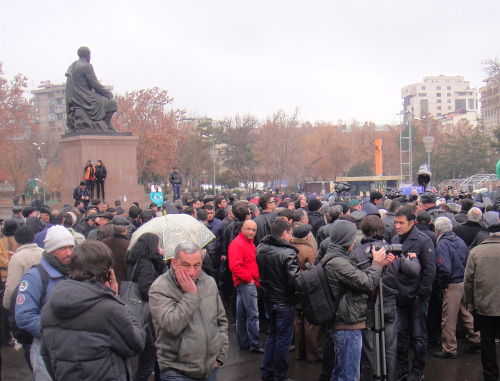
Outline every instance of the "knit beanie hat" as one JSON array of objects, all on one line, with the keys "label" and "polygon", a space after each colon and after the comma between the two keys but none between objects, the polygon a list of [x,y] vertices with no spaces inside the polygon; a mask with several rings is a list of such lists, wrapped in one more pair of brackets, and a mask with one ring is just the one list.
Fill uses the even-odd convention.
[{"label": "knit beanie hat", "polygon": [[29,226],[23,226],[25,225],[21,226],[15,231],[14,236],[16,242],[21,245],[34,242],[34,233],[33,229]]},{"label": "knit beanie hat", "polygon": [[75,242],[72,234],[64,227],[60,225],[56,225],[48,229],[46,237],[44,241],[45,249],[46,253],[51,253],[60,248],[68,246],[74,246]]},{"label": "knit beanie hat", "polygon": [[315,198],[311,198],[308,203],[308,207],[309,211],[317,211],[321,208],[322,204],[322,203],[319,199]]},{"label": "knit beanie hat", "polygon": [[343,247],[347,249],[352,245],[355,239],[357,230],[355,224],[349,221],[345,220],[336,220],[332,225],[331,231],[331,235],[330,235],[332,243]]}]

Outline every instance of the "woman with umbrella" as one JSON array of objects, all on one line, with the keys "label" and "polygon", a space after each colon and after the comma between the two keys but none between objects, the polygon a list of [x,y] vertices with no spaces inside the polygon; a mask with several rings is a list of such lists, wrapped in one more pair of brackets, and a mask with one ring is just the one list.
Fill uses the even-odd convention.
[{"label": "woman with umbrella", "polygon": [[[140,235],[127,253],[127,259],[128,267],[127,280],[138,283],[140,295],[143,301],[148,302],[149,300],[148,292],[152,284],[165,270],[165,263],[163,259],[163,251],[159,245],[159,236],[153,233],[147,232]],[[144,349],[139,355],[137,371],[133,379],[135,381],[148,380],[153,370],[155,371],[155,380],[160,380],[160,373],[158,365],[156,361],[156,349],[154,344],[156,339],[152,323],[150,320],[148,327],[144,327],[146,331],[146,344]]]}]

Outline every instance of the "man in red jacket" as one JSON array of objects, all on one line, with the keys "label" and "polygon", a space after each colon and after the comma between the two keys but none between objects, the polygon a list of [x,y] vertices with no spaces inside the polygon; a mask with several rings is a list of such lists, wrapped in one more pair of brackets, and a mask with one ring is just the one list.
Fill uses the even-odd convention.
[{"label": "man in red jacket", "polygon": [[233,276],[234,285],[237,291],[236,323],[237,339],[240,349],[249,349],[254,353],[264,353],[264,349],[259,338],[259,318],[257,298],[258,299],[257,289],[259,286],[259,273],[256,261],[256,251],[253,241],[257,231],[257,226],[255,222],[251,220],[246,220],[243,225],[239,234],[231,243],[228,250],[229,266]]}]

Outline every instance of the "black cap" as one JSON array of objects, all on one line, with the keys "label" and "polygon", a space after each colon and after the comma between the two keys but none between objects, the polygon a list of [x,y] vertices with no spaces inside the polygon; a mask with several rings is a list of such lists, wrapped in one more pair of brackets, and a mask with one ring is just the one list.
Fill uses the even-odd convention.
[{"label": "black cap", "polygon": [[50,212],[51,212],[49,208],[47,207],[42,206],[40,209],[40,213],[50,214]]},{"label": "black cap", "polygon": [[500,232],[500,222],[498,223],[490,224],[488,227],[488,231],[491,233],[496,233]]},{"label": "black cap", "polygon": [[114,217],[112,223],[114,224],[112,225],[128,226],[129,224],[128,220],[125,218],[121,216],[118,215]]},{"label": "black cap", "polygon": [[114,215],[112,213],[107,212],[100,214],[98,217],[107,219],[111,221],[112,219],[113,221]]},{"label": "black cap", "polygon": [[420,196],[420,202],[424,204],[429,204],[436,203],[437,199],[437,195],[434,193],[421,193]]},{"label": "black cap", "polygon": [[6,221],[5,219],[2,229],[2,234],[5,236],[14,236],[15,232],[19,226],[15,220],[11,219],[7,219]]},{"label": "black cap", "polygon": [[30,207],[26,207],[22,210],[22,214],[24,218],[30,217],[28,216],[35,211],[36,211],[36,208],[34,207],[28,206]]},{"label": "black cap", "polygon": [[308,224],[302,224],[293,229],[293,236],[300,239],[304,239],[309,233],[312,229],[312,226]]},{"label": "black cap", "polygon": [[15,206],[12,208],[12,212],[15,213],[21,213],[23,211],[23,207],[21,206]]}]

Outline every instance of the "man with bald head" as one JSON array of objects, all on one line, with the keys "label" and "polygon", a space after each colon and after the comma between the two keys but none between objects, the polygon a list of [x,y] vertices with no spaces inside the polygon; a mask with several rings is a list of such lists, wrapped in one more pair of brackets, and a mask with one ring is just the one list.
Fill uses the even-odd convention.
[{"label": "man with bald head", "polygon": [[250,352],[263,354],[264,350],[259,338],[259,318],[257,298],[258,299],[257,289],[259,286],[259,272],[256,260],[256,251],[253,241],[257,231],[257,224],[251,220],[246,220],[243,225],[239,234],[231,243],[228,250],[229,266],[233,276],[234,285],[237,291],[236,321],[237,341],[240,349],[250,349]]}]

